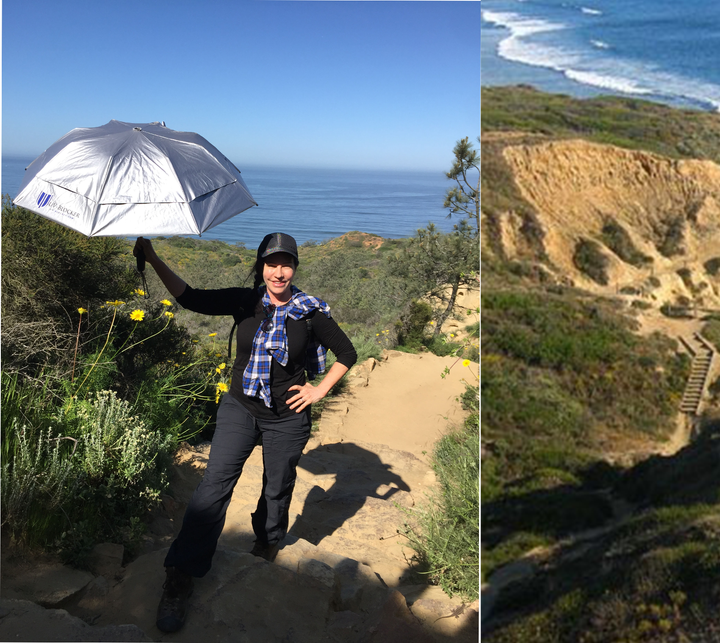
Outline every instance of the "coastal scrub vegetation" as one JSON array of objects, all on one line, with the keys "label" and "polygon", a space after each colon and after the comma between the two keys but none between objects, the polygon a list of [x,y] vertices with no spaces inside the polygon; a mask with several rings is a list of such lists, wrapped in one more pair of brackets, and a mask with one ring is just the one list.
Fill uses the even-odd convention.
[{"label": "coastal scrub vegetation", "polygon": [[716,114],[697,110],[679,109],[649,101],[611,96],[581,99],[538,91],[528,86],[509,87],[483,87],[481,97],[482,103],[481,126],[483,132],[504,131],[560,138],[582,138],[586,140],[653,152],[674,158],[708,159],[720,163],[720,122]]},{"label": "coastal scrub vegetation", "polygon": [[434,447],[431,460],[440,485],[436,492],[425,505],[412,512],[414,519],[419,523],[419,527],[413,528],[406,524],[403,531],[415,551],[422,570],[433,583],[439,585],[451,596],[458,594],[468,600],[478,599],[479,523],[479,445],[478,386],[468,383],[461,400],[462,406],[468,413],[463,425],[442,437]]},{"label": "coastal scrub vegetation", "polygon": [[[481,349],[482,567],[490,615],[483,623],[483,640],[492,643],[565,643],[670,642],[720,639],[716,605],[720,584],[720,552],[718,540],[720,500],[719,455],[720,424],[716,407],[709,409],[693,426],[693,440],[672,455],[658,455],[669,436],[680,434],[680,403],[691,361],[673,340],[659,334],[639,336],[634,318],[640,308],[579,290],[551,270],[544,270],[541,252],[507,259],[489,239],[483,244]],[[483,226],[492,231],[492,218],[528,211],[503,158],[503,145],[573,137],[660,153],[676,158],[702,158],[720,162],[720,121],[715,114],[675,109],[641,101],[605,97],[586,100],[545,94],[528,87],[483,88]],[[609,221],[598,240],[629,264],[645,261],[623,231]],[[667,257],[683,253],[683,226],[670,220],[656,232],[655,242]],[[719,342],[715,314],[704,319],[703,334]],[[591,257],[583,262],[602,279],[602,265]],[[704,265],[709,276],[718,271],[712,258]],[[710,389],[717,405],[720,387],[716,381]],[[647,285],[660,286],[656,277],[649,277]]]},{"label": "coastal scrub vegetation", "polygon": [[[690,362],[671,341],[658,335],[644,339],[633,332],[633,320],[610,302],[592,298],[570,288],[561,291],[526,280],[523,284],[502,278],[502,266],[495,265],[494,288],[483,288],[481,413],[483,578],[493,584],[493,571],[515,562],[534,572],[523,582],[501,591],[493,607],[498,616],[485,624],[483,637],[494,643],[516,641],[544,642],[675,641],[701,633],[710,640],[717,635],[713,598],[720,584],[720,558],[716,539],[720,489],[717,443],[720,427],[709,420],[697,440],[671,457],[648,457],[622,466],[623,459],[636,449],[651,451],[650,444],[664,440],[673,426]],[[625,517],[618,520],[618,505],[627,506]]]}]

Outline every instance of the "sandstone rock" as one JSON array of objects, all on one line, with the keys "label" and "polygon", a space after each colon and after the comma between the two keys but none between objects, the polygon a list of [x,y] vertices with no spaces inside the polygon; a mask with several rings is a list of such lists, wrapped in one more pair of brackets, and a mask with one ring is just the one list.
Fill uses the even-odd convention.
[{"label": "sandstone rock", "polygon": [[79,609],[95,612],[101,612],[105,599],[110,590],[110,586],[106,578],[102,576],[98,576],[88,585],[83,593],[82,597],[78,602]]},{"label": "sandstone rock", "polygon": [[475,643],[478,639],[479,618],[478,613],[478,601],[472,604],[464,604],[458,599],[450,600],[439,587],[428,588],[423,597],[411,603],[412,614],[416,616],[426,629],[434,633],[436,637],[440,636],[456,643]]},{"label": "sandstone rock", "polygon": [[2,585],[2,598],[30,600],[44,607],[55,607],[61,602],[75,596],[93,580],[94,576],[88,572],[77,570],[56,563],[48,564],[26,569],[18,576],[3,576]]},{"label": "sandstone rock", "polygon": [[[232,580],[210,596],[203,611],[210,609],[216,625],[222,624],[226,626],[227,636],[219,640],[233,641],[246,640],[250,643],[257,641],[291,641],[299,643],[314,643],[323,639],[320,635],[331,612],[332,589],[306,576],[302,576],[262,560],[259,564],[253,565],[242,570]],[[197,641],[206,638],[199,631]],[[242,632],[242,638],[237,635]]]},{"label": "sandstone rock", "polygon": [[360,640],[364,643],[397,643],[401,641],[411,641],[415,643],[435,643],[433,637],[426,633],[421,625],[409,609],[403,596],[399,591],[393,590],[388,595],[382,609],[379,620]]},{"label": "sandstone rock", "polygon": [[370,567],[355,560],[347,558],[334,567],[338,580],[336,595],[336,602],[338,611],[348,610],[355,611],[361,609],[370,609],[378,599],[378,593],[385,595],[385,588],[382,582]]},{"label": "sandstone rock", "polygon": [[331,589],[335,587],[337,580],[334,570],[327,564],[314,559],[302,558],[298,564],[298,573],[312,578]]},{"label": "sandstone rock", "polygon": [[136,642],[153,641],[140,629],[134,625],[112,625],[104,627],[94,627],[60,609],[45,609],[31,601],[1,599],[0,604],[1,615],[0,622],[0,641],[41,641]]},{"label": "sandstone rock", "polygon": [[112,543],[102,543],[95,546],[89,555],[87,561],[89,569],[96,575],[111,579],[121,571],[124,553],[124,546]]},{"label": "sandstone rock", "polygon": [[350,611],[335,612],[330,618],[327,627],[327,632],[331,639],[340,643],[352,643],[358,639],[362,632],[363,626],[363,618],[357,613]]},{"label": "sandstone rock", "polygon": [[288,534],[282,543],[274,564],[282,566],[293,571],[297,571],[304,558],[315,559],[314,555],[317,550],[316,546],[303,539],[295,537]]}]

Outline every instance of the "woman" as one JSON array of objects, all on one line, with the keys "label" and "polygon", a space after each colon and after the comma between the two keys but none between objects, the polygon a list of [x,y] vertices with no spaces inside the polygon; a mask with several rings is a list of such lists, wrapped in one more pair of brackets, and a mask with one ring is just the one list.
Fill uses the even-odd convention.
[{"label": "woman", "polygon": [[[209,460],[203,479],[190,500],[179,535],[172,544],[165,560],[167,576],[157,615],[157,627],[164,632],[174,632],[182,627],[194,577],[203,577],[209,570],[234,488],[246,461],[261,437],[264,467],[262,492],[251,521],[256,538],[252,553],[272,562],[287,531],[289,507],[296,477],[296,466],[310,436],[312,403],[322,399],[357,360],[353,345],[331,316],[327,303],[302,292],[292,284],[299,260],[295,240],[287,234],[271,233],[264,238],[257,252],[254,288],[229,288],[217,290],[194,290],[159,259],[149,240],[137,238],[134,255],[141,249],[171,295],[186,309],[209,315],[232,315],[237,325],[237,352],[230,389],[223,397],[219,407]],[[330,349],[337,359],[320,384],[315,386],[306,381],[305,373],[323,372],[326,349]]]}]

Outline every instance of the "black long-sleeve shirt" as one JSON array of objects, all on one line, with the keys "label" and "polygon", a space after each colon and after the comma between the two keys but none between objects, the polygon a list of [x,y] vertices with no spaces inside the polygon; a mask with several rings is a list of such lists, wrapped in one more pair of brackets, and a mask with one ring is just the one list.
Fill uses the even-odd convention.
[{"label": "black long-sleeve shirt", "polygon": [[[262,419],[277,419],[292,416],[295,412],[285,402],[297,392],[287,390],[292,386],[305,384],[306,355],[310,337],[305,319],[295,320],[288,317],[286,321],[288,344],[288,364],[283,366],[273,359],[271,363],[270,383],[273,403],[271,408],[266,407],[261,398],[247,396],[242,389],[243,374],[249,362],[252,350],[253,340],[259,326],[265,318],[262,304],[257,292],[249,288],[232,288],[209,290],[194,289],[188,285],[180,296],[176,298],[179,304],[192,311],[209,315],[232,315],[237,324],[237,356],[233,365],[232,380],[229,393],[244,405],[254,417]],[[308,315],[312,322],[312,332],[315,338],[336,356],[337,361],[349,368],[357,361],[357,354],[350,340],[333,319],[316,310]]]}]

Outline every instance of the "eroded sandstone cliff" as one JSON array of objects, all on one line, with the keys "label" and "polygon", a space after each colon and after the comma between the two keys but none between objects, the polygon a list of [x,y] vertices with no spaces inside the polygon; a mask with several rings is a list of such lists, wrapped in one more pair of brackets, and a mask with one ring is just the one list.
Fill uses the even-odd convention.
[{"label": "eroded sandstone cliff", "polygon": [[[511,174],[518,193],[534,213],[536,221],[533,244],[527,237],[527,213],[520,214],[510,209],[495,216],[496,241],[507,258],[526,258],[533,247],[536,260],[542,257],[556,274],[568,277],[577,285],[598,292],[624,292],[661,303],[674,304],[690,301],[701,306],[717,306],[720,301],[720,165],[710,161],[670,159],[659,155],[578,140],[542,141],[520,144],[508,135],[501,155]],[[597,263],[597,272],[587,268],[588,264]],[[542,244],[538,253],[538,236]]]}]

